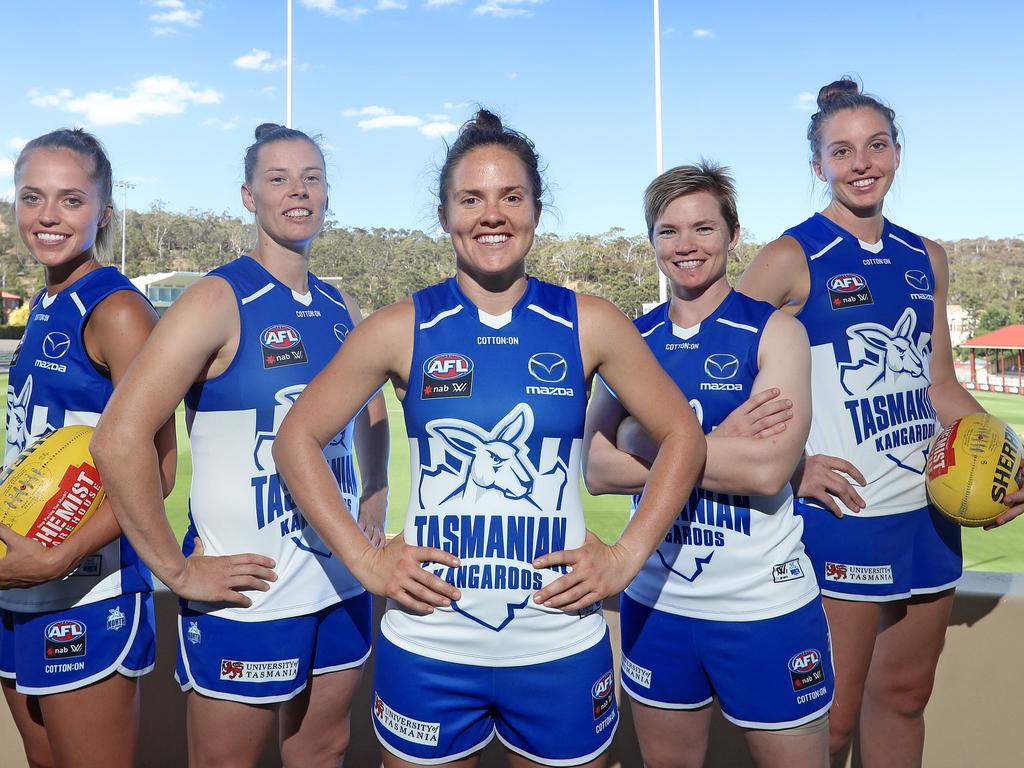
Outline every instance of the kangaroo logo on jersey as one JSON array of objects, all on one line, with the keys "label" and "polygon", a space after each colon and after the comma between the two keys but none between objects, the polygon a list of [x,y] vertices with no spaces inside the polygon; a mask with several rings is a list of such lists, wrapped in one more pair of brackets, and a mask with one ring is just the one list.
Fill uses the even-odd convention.
[{"label": "kangaroo logo on jersey", "polygon": [[532,355],[528,362],[528,371],[533,378],[544,383],[552,384],[562,382],[567,377],[567,362],[560,354],[552,352],[542,352]]},{"label": "kangaroo logo on jersey", "polygon": [[927,291],[931,288],[929,279],[926,273],[920,270],[908,270],[905,274],[905,280],[910,287],[918,291]]},{"label": "kangaroo logo on jersey", "polygon": [[16,391],[13,384],[8,384],[7,397],[6,426],[6,446],[5,463],[10,465],[25,448],[41,436],[55,428],[48,420],[48,406],[31,406],[33,386],[33,378],[29,374],[20,392]]},{"label": "kangaroo logo on jersey", "polygon": [[867,281],[860,275],[853,273],[845,273],[829,278],[827,282],[830,304],[833,310],[873,304],[873,299]]},{"label": "kangaroo logo on jersey", "polygon": [[431,357],[423,365],[423,373],[421,391],[421,399],[431,399],[461,397],[470,397],[472,393],[473,372],[474,366],[472,359],[464,355],[456,353],[443,353]]},{"label": "kangaroo logo on jersey", "polygon": [[[544,586],[543,574],[530,566],[537,556],[565,548],[568,518],[561,512],[567,495],[568,456],[559,455],[560,440],[548,439],[540,454],[540,467],[533,463],[527,443],[534,426],[533,410],[520,402],[491,429],[460,419],[437,419],[427,424],[429,459],[422,462],[417,496],[420,511],[413,519],[417,545],[439,547],[458,555],[462,562],[458,569],[429,565],[434,574],[462,589],[462,599],[452,605],[454,611],[494,631],[500,631],[529,603],[532,592]],[[565,572],[560,566],[554,571]]]},{"label": "kangaroo logo on jersey", "polygon": [[913,380],[919,380],[925,384],[929,383],[925,362],[931,335],[921,333],[919,342],[915,340],[916,313],[908,307],[892,329],[877,323],[867,322],[851,326],[846,330],[850,341],[851,362],[840,365],[840,377],[843,388],[850,395],[866,394],[876,387],[889,387],[899,384],[914,384]]},{"label": "kangaroo logo on jersey", "polygon": [[45,643],[45,659],[80,657],[86,655],[87,627],[83,622],[70,619],[63,619],[51,623],[44,629]]},{"label": "kangaroo logo on jersey", "polygon": [[309,360],[299,333],[292,326],[282,325],[275,325],[264,330],[260,336],[264,369],[269,369],[304,363]]},{"label": "kangaroo logo on jersey", "polygon": [[43,340],[42,349],[45,356],[51,359],[58,359],[64,356],[69,350],[71,345],[71,341],[68,335],[64,333],[55,331],[47,334]]}]

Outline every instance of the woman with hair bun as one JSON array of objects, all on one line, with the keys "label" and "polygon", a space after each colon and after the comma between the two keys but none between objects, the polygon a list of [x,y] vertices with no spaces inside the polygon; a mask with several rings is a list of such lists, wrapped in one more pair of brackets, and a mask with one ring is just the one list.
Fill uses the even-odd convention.
[{"label": "woman with hair bun", "polygon": [[[329,201],[325,165],[319,146],[304,132],[264,123],[246,154],[242,202],[256,217],[257,242],[253,251],[215,270],[186,291],[168,311],[103,418],[92,445],[122,528],[156,575],[183,599],[179,619],[178,681],[188,694],[188,745],[190,766],[254,766],[277,720],[283,765],[315,768],[339,765],[349,741],[349,709],[370,647],[371,603],[369,595],[310,527],[275,468],[271,451],[278,427],[304,387],[333,356],[361,317],[353,299],[308,272],[311,244],[322,228]],[[364,408],[333,430],[320,453],[330,466],[331,494],[345,499],[355,532],[370,548],[382,544],[386,501],[387,423],[382,396],[368,392]],[[182,551],[175,542],[153,480],[155,455],[143,447],[184,396],[193,462],[189,528]],[[353,442],[359,455],[362,496],[355,475]]]},{"label": "woman with hair bun", "polygon": [[[525,264],[542,208],[543,186],[534,144],[482,108],[452,143],[440,173],[438,217],[455,251],[455,276],[376,313],[352,333],[333,361],[303,394],[281,428],[274,449],[278,465],[312,525],[369,589],[390,598],[379,636],[372,712],[387,768],[415,765],[476,766],[481,748],[496,735],[508,749],[510,766],[602,766],[618,720],[610,646],[599,601],[625,587],[654,549],[689,494],[704,457],[704,440],[685,398],[662,371],[631,323],[608,302],[527,277]],[[411,446],[412,491],[403,532],[379,555],[358,537],[319,451],[335,429],[352,417],[363,400],[391,379],[402,402]],[[609,547],[586,530],[579,495],[579,469],[588,387],[598,370],[661,446],[643,502],[617,543]]]},{"label": "woman with hair bun", "polygon": [[[946,316],[948,265],[943,247],[886,220],[883,203],[899,166],[901,152],[894,112],[847,77],[822,87],[808,131],[813,173],[829,187],[831,199],[823,211],[787,231],[761,251],[738,283],[738,289],[795,315],[806,326],[812,349],[812,423],[803,464],[797,475],[797,511],[804,519],[803,541],[815,566],[830,624],[836,672],[836,698],[829,717],[833,764],[842,765],[859,718],[861,753],[865,766],[920,766],[924,739],[923,711],[930,695],[962,561],[959,528],[928,506],[923,474],[928,445],[939,427],[981,408],[956,380]],[[1021,514],[1024,494],[1015,494],[997,525]]]},{"label": "woman with hair bun", "polygon": [[[0,666],[4,694],[23,741],[28,765],[127,768],[134,763],[139,711],[138,678],[151,670],[156,656],[151,576],[119,529],[109,504],[104,503],[73,537],[49,549],[0,525],[0,538],[8,549],[0,562]],[[60,129],[28,141],[15,163],[15,214],[22,241],[45,272],[45,287],[32,299],[29,320],[11,365],[7,393],[6,467],[51,430],[72,425],[94,425],[155,325],[157,313],[123,274],[99,261],[108,249],[113,212],[111,165],[99,140],[81,129]],[[175,461],[174,421],[163,418],[148,436],[154,492],[159,498],[173,486]]]}]

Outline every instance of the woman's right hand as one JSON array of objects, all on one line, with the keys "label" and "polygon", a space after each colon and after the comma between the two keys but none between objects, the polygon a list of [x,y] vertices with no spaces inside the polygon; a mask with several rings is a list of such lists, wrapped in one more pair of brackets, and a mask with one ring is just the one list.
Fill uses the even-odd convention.
[{"label": "woman's right hand", "polygon": [[178,578],[167,586],[183,599],[214,603],[224,603],[240,607],[249,607],[253,603],[242,591],[249,590],[267,591],[277,578],[274,561],[267,557],[252,553],[224,556],[205,556],[202,540],[196,536],[193,553],[187,558]]},{"label": "woman's right hand", "polygon": [[459,567],[460,562],[457,557],[439,548],[408,545],[400,533],[392,541],[382,548],[367,547],[352,568],[353,574],[368,591],[394,600],[406,608],[419,614],[430,614],[435,607],[447,607],[462,597],[458,589],[423,567],[423,563],[434,563],[453,568]]},{"label": "woman's right hand", "polygon": [[822,454],[818,454],[805,457],[798,467],[793,479],[797,497],[805,497],[817,500],[838,518],[843,517],[843,513],[836,501],[837,497],[851,512],[859,512],[865,508],[866,504],[849,479],[850,477],[863,488],[866,484],[866,480],[860,471],[851,463],[841,458]]},{"label": "woman's right hand", "polygon": [[781,390],[777,388],[770,388],[753,395],[729,414],[714,430],[717,435],[725,437],[749,437],[766,438],[783,432],[786,428],[786,422],[793,418],[792,401],[787,399],[780,399]]}]

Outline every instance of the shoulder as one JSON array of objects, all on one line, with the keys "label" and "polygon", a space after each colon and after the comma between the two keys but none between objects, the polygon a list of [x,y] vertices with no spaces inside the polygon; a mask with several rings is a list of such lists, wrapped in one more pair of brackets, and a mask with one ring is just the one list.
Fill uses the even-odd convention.
[{"label": "shoulder", "polygon": [[415,308],[411,298],[407,298],[399,302],[382,308],[372,313],[362,321],[350,336],[357,334],[364,338],[368,336],[377,337],[384,339],[391,335],[403,333],[408,334],[413,330],[415,319]]},{"label": "shoulder", "polygon": [[585,315],[589,318],[600,320],[605,318],[615,320],[619,319],[626,320],[625,316],[617,306],[607,299],[589,294],[576,294],[576,300],[579,314],[582,322]]},{"label": "shoulder", "polygon": [[805,327],[802,322],[790,315],[779,310],[774,310],[766,320],[762,338],[773,343],[786,344],[799,344],[805,347],[809,344]]},{"label": "shoulder", "polygon": [[793,235],[785,234],[765,245],[755,257],[758,260],[770,262],[774,264],[787,265],[805,264],[805,255],[802,247]]},{"label": "shoulder", "polygon": [[138,291],[125,289],[116,291],[100,301],[90,315],[89,324],[94,331],[111,331],[138,325],[148,330],[156,323],[157,314],[150,303]]}]

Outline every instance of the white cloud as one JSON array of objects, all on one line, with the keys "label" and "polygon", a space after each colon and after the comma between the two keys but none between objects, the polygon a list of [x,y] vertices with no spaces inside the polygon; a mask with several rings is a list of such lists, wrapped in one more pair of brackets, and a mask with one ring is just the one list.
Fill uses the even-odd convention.
[{"label": "white cloud", "polygon": [[7,143],[10,148],[20,152],[28,142],[28,140],[20,137],[12,137]]},{"label": "white cloud", "polygon": [[258,93],[263,96],[271,96],[275,95],[276,91],[275,86],[268,85],[260,89]]},{"label": "white cloud", "polygon": [[253,48],[250,53],[240,56],[233,61],[233,65],[239,69],[248,70],[257,70],[267,72],[275,70],[285,66],[285,61],[281,59],[274,60],[271,53],[262,49]]},{"label": "white cloud", "polygon": [[532,15],[524,6],[539,5],[544,0],[487,0],[476,7],[472,10],[473,15],[489,15],[496,18],[505,19],[519,16]]},{"label": "white cloud", "polygon": [[436,122],[430,122],[419,126],[418,130],[424,135],[433,138],[438,138],[453,133],[458,129],[458,125],[448,121],[438,121]]},{"label": "white cloud", "polygon": [[124,95],[115,95],[109,92],[95,91],[77,97],[68,89],[61,89],[48,93],[33,90],[29,92],[30,102],[35,106],[46,108],[57,108],[63,111],[82,115],[86,122],[96,125],[110,125],[141,122],[146,117],[163,116],[182,113],[192,104],[215,104],[221,101],[223,95],[213,89],[199,89],[197,84],[186,82],[172,76],[160,75],[144,78],[134,82]]},{"label": "white cloud", "polygon": [[441,122],[450,120],[449,115],[445,114],[427,114],[427,120],[434,122]]},{"label": "white cloud", "polygon": [[150,32],[157,37],[168,36],[176,33],[185,27],[192,28],[198,27],[203,15],[203,10],[189,8],[184,0],[154,0],[152,4],[163,10],[150,15],[149,19],[152,24]]},{"label": "white cloud", "polygon": [[793,105],[794,109],[801,111],[815,111],[817,105],[816,96],[810,92],[801,92],[795,99]]},{"label": "white cloud", "polygon": [[239,122],[239,116],[234,116],[226,121],[220,118],[211,118],[204,120],[200,125],[204,127],[212,127],[219,128],[225,131],[232,130],[238,126]]},{"label": "white cloud", "polygon": [[454,110],[463,109],[471,105],[469,102],[454,103],[452,102],[445,102],[442,107],[446,110]]},{"label": "white cloud", "polygon": [[370,105],[359,109],[347,109],[342,112],[342,116],[346,117],[367,116],[375,117],[394,114],[394,110],[374,105]]},{"label": "white cloud", "polygon": [[417,127],[423,125],[423,120],[417,116],[411,115],[401,115],[389,114],[358,121],[357,124],[359,128],[365,131],[390,128]]},{"label": "white cloud", "polygon": [[160,37],[174,34],[177,30],[171,27],[151,27],[151,33],[156,37]]},{"label": "white cloud", "polygon": [[150,16],[150,20],[157,24],[167,25],[178,24],[183,26],[196,27],[201,19],[203,14],[203,10],[192,10],[181,8],[163,13],[154,14]]},{"label": "white cloud", "polygon": [[177,9],[185,8],[185,4],[183,0],[154,0],[153,4],[158,7]]},{"label": "white cloud", "polygon": [[313,10],[348,21],[354,21],[370,12],[368,9],[362,6],[339,7],[336,0],[301,0],[302,5]]},{"label": "white cloud", "polygon": [[14,162],[10,157],[0,156],[0,177],[7,177],[13,175],[14,167]]},{"label": "white cloud", "polygon": [[700,28],[692,30],[691,36],[698,39],[711,39],[715,38],[715,33],[711,30]]},{"label": "white cloud", "polygon": [[450,6],[460,3],[462,0],[426,0],[423,6],[426,10]]},{"label": "white cloud", "polygon": [[407,3],[402,0],[378,0],[375,10],[383,11],[388,10],[407,10]]}]

